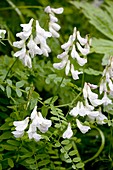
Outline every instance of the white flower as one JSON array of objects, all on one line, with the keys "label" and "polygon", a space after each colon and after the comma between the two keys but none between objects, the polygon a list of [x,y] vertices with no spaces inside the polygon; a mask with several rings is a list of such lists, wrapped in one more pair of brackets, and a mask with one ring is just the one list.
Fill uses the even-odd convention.
[{"label": "white flower", "polygon": [[51,25],[49,23],[49,30],[51,33],[53,37],[59,38],[60,34],[54,29],[53,29]]},{"label": "white flower", "polygon": [[34,122],[35,121],[36,125],[41,132],[43,133],[47,132],[49,127],[51,127],[52,123],[51,120],[49,120],[45,118],[43,118],[41,112],[39,112],[37,113],[38,117],[36,118],[37,119],[32,122]]},{"label": "white flower", "polygon": [[36,142],[40,140],[42,137],[40,134],[38,134],[35,132],[32,137]]},{"label": "white flower", "polygon": [[26,117],[24,120],[20,121],[14,121],[13,124],[16,128],[14,129],[17,131],[12,131],[13,135],[17,138],[22,137],[24,134],[24,130],[27,128],[29,120],[29,117]]},{"label": "white flower", "polygon": [[82,48],[80,44],[77,42],[76,44],[79,51],[84,55],[85,55],[89,54],[90,50],[88,44],[86,47]]},{"label": "white flower", "polygon": [[77,119],[76,120],[77,126],[82,133],[85,134],[87,131],[88,133],[88,130],[92,129],[88,126],[82,125],[80,121]]},{"label": "white flower", "polygon": [[49,15],[50,19],[50,21],[56,23],[54,22],[58,22],[58,18],[54,16],[54,15],[50,13]]},{"label": "white flower", "polygon": [[[87,99],[88,98],[91,104],[96,107],[97,106],[102,104],[103,102],[103,100],[102,99],[98,99],[98,95],[95,93],[91,91],[90,84],[86,83],[84,84],[83,93],[84,99]],[[91,86],[93,86],[92,84]]]},{"label": "white flower", "polygon": [[75,117],[79,114],[79,105],[78,102],[76,107],[75,107],[71,110],[70,110],[69,114]]},{"label": "white flower", "polygon": [[0,38],[4,38],[6,33],[6,30],[0,29]]},{"label": "white flower", "polygon": [[40,45],[40,49],[42,50],[42,54],[48,57],[50,55],[48,53],[52,52],[51,51],[51,50],[47,44],[46,41],[47,38],[52,36],[52,34],[50,32],[46,31],[42,28],[40,26],[38,20],[36,22],[36,38],[35,36],[34,41],[35,43]]},{"label": "white flower", "polygon": [[24,120],[20,121],[14,121],[13,124],[16,128],[15,127],[16,131],[23,131],[27,128],[29,120],[29,117],[26,117]]},{"label": "white flower", "polygon": [[23,27],[23,32],[17,33],[16,36],[23,40],[27,40],[31,34],[32,32],[32,27],[33,19],[31,19],[28,24],[21,24],[21,27]]},{"label": "white flower", "polygon": [[75,45],[73,43],[71,54],[71,56],[74,60],[76,57],[76,59],[80,58],[80,57],[77,51],[76,50]]},{"label": "white flower", "polygon": [[20,57],[18,58],[23,59],[24,58],[26,53],[26,49],[24,45],[23,48],[15,53],[14,54],[15,57]]},{"label": "white flower", "polygon": [[65,74],[68,75],[70,70],[70,60],[68,60],[66,66],[65,70]]},{"label": "white flower", "polygon": [[62,137],[65,139],[66,137],[68,139],[72,137],[73,133],[72,128],[71,130],[71,125],[72,124],[68,123],[68,126],[65,132],[64,132]]},{"label": "white flower", "polygon": [[92,105],[96,107],[102,104],[103,104],[103,100],[101,99],[93,99],[93,100],[89,98],[90,101]]},{"label": "white flower", "polygon": [[67,56],[67,52],[66,51],[58,55],[57,56],[58,59],[62,59]]},{"label": "white flower", "polygon": [[24,131],[12,131],[11,133],[13,134],[15,138],[20,138],[24,135]]},{"label": "white flower", "polygon": [[44,132],[48,131],[48,129],[51,125],[52,124],[51,120],[49,120],[45,118],[44,119],[41,113],[42,112],[37,112],[37,106],[35,106],[31,114],[32,125],[31,128],[33,126],[38,128],[42,133],[46,133]]},{"label": "white flower", "polygon": [[37,115],[37,106],[35,106],[32,112],[30,117],[32,121],[34,118],[35,120],[35,118]]},{"label": "white flower", "polygon": [[82,72],[77,71],[79,70],[74,70],[74,67],[72,63],[71,66],[71,70],[72,78],[75,80],[79,79],[78,75],[84,73]]},{"label": "white flower", "polygon": [[75,105],[77,106],[73,108],[69,113],[71,115],[75,117],[78,115],[82,116],[83,117],[87,115],[89,111],[88,108],[83,105],[83,102],[78,101],[77,105]]},{"label": "white flower", "polygon": [[29,139],[33,139],[37,142],[38,141],[42,138],[41,135],[36,133],[36,126],[32,123],[31,123],[28,131],[27,131]]},{"label": "white flower", "polygon": [[53,13],[51,12],[58,14],[64,13],[63,12],[63,8],[62,7],[58,8],[52,8],[49,6],[48,6],[43,10],[47,13]]},{"label": "white flower", "polygon": [[60,36],[58,32],[60,29],[61,28],[60,25],[59,26],[56,22],[59,20],[55,17],[55,14],[61,14],[63,12],[63,8],[58,8],[54,9],[56,8],[52,8],[49,6],[47,6],[44,11],[47,13],[49,13],[50,20],[49,25],[49,30],[52,35],[52,37],[60,38],[58,37]]},{"label": "white flower", "polygon": [[64,10],[61,6],[60,8],[51,8],[51,11],[56,14],[62,14]]},{"label": "white flower", "polygon": [[25,40],[21,40],[19,41],[13,42],[13,46],[18,48],[22,48],[24,46],[25,42]]},{"label": "white flower", "polygon": [[66,51],[70,50],[69,49],[73,44],[73,36],[71,34],[67,42],[62,45],[61,44],[61,48],[65,50]]},{"label": "white flower", "polygon": [[99,113],[99,114],[96,118],[97,125],[98,124],[103,125],[101,124],[105,124],[107,123],[103,120],[107,120],[107,117],[100,112]]},{"label": "white flower", "polygon": [[77,32],[77,38],[81,45],[85,45],[87,42],[87,38],[83,38],[80,36],[80,32],[78,30]]},{"label": "white flower", "polygon": [[33,17],[29,22],[28,24],[20,24],[20,25],[23,29],[24,32],[27,32],[32,29]]},{"label": "white flower", "polygon": [[66,64],[68,61],[68,56],[65,56],[61,62],[59,63],[55,63],[54,62],[53,67],[59,70],[63,69],[66,65]]},{"label": "white flower", "polygon": [[42,54],[42,51],[37,45],[33,39],[33,36],[31,35],[30,39],[27,45],[28,49],[29,47],[29,52],[32,58],[35,57],[33,56],[37,54],[40,55]]},{"label": "white flower", "polygon": [[109,104],[112,104],[112,100],[109,99],[106,92],[104,92],[104,95],[102,99],[103,103],[104,106],[105,104],[105,106]]},{"label": "white flower", "polygon": [[22,60],[24,65],[30,68],[32,68],[32,64],[30,56],[28,52],[27,52]]},{"label": "white flower", "polygon": [[87,59],[85,58],[81,58],[77,51],[76,52],[75,45],[73,45],[71,53],[71,57],[74,59],[75,57],[77,61],[80,66],[82,66],[87,63]]},{"label": "white flower", "polygon": [[87,114],[87,115],[89,119],[94,121],[96,118],[97,117],[99,116],[99,111],[89,111]]}]

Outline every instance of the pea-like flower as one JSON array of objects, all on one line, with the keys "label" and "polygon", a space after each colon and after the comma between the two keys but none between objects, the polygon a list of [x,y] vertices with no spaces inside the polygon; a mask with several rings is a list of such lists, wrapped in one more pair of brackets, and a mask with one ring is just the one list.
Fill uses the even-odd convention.
[{"label": "pea-like flower", "polygon": [[72,128],[71,130],[71,125],[72,124],[68,123],[68,126],[65,132],[64,132],[62,137],[65,139],[66,137],[68,139],[72,137],[73,133]]},{"label": "pea-like flower", "polygon": [[[58,63],[54,63],[53,66],[55,68],[59,70],[64,68],[65,66],[65,74],[68,75],[70,71],[73,79],[75,80],[79,79],[79,74],[82,74],[82,72],[78,72],[80,71],[74,69],[74,64],[71,64],[71,62],[70,57],[74,60],[81,66],[85,65],[87,62],[87,60],[86,55],[90,53],[90,44],[87,36],[84,38],[83,39],[80,35],[80,33],[81,32],[77,31],[76,26],[73,31],[73,34],[69,36],[69,38],[67,42],[61,45],[61,48],[65,51],[61,53],[62,54],[57,55],[57,58],[62,60],[62,61]],[[69,54],[70,51],[70,55]],[[83,57],[84,56],[86,57]]]},{"label": "pea-like flower", "polygon": [[82,133],[84,134],[90,130],[91,128],[89,126],[83,125],[77,118],[76,120],[77,126]]},{"label": "pea-like flower", "polygon": [[24,134],[24,130],[27,128],[29,120],[29,117],[26,117],[24,120],[20,121],[14,121],[13,124],[15,126],[15,130],[17,131],[12,131],[13,135],[17,138],[22,137]]},{"label": "pea-like flower", "polygon": [[61,28],[59,24],[58,23],[57,24],[58,20],[55,15],[55,14],[59,14],[63,13],[63,8],[61,7],[62,8],[58,8],[54,9],[56,8],[52,8],[49,6],[47,6],[44,11],[49,14],[50,19],[49,26],[49,30],[52,35],[52,37],[54,37],[59,38],[60,34],[58,32]]}]

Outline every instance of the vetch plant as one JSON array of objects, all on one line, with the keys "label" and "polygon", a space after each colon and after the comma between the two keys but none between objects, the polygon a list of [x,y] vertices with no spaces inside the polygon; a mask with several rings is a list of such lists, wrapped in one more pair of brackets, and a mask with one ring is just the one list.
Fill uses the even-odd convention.
[{"label": "vetch plant", "polygon": [[[6,42],[4,38],[7,30],[8,43],[9,42],[13,41],[11,48],[5,55],[4,52],[4,48],[9,48],[6,43],[0,44],[4,46],[0,48],[1,52],[0,61],[0,92],[1,96],[0,103],[0,125],[0,132],[1,130],[0,139],[1,144],[0,149],[0,169],[16,169],[24,167],[24,169],[57,170],[62,170],[79,169],[86,170],[88,165],[90,168],[99,161],[108,160],[107,154],[111,160],[112,158],[112,152],[111,154],[112,145],[108,143],[112,142],[112,130],[113,122],[112,118],[113,112],[112,104],[113,96],[113,55],[106,54],[102,60],[103,65],[101,65],[101,60],[99,57],[95,59],[94,46],[93,42],[95,38],[91,38],[88,34],[95,35],[89,30],[91,28],[83,29],[83,22],[79,19],[80,26],[75,21],[74,23],[74,29],[70,24],[69,29],[73,30],[72,36],[68,34],[67,22],[69,21],[74,21],[70,16],[67,17],[67,11],[68,6],[54,8],[48,5],[47,7],[41,7],[41,2],[36,2],[40,5],[33,8],[37,8],[35,13],[31,12],[30,6],[25,6],[25,11],[22,11],[23,6],[16,7],[11,0],[6,0],[17,13],[22,22],[21,26],[22,32],[16,33],[17,41],[15,41],[10,29],[4,25],[2,28],[7,28],[0,30],[0,37],[1,41]],[[63,34],[60,34],[60,28],[66,27],[67,29]],[[62,13],[61,22],[58,18]],[[78,2],[78,6],[82,7],[81,3]],[[63,40],[68,37],[67,43]],[[96,70],[97,67],[95,63],[99,65],[98,70]],[[73,11],[70,7],[69,14]],[[87,8],[87,4],[82,8]],[[85,31],[87,35],[83,37]],[[63,74],[63,69],[65,70],[65,74]],[[105,146],[105,137],[107,144]],[[19,58],[22,62],[22,63],[17,59]],[[28,17],[25,15],[29,13]],[[99,20],[103,19],[101,16]],[[77,10],[77,16],[79,15]],[[95,17],[96,14],[91,17]],[[107,61],[105,60],[107,55]]]}]

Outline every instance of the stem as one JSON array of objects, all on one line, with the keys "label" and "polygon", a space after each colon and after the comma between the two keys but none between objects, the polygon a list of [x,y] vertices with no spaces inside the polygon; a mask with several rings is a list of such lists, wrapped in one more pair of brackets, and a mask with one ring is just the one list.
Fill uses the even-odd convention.
[{"label": "stem", "polygon": [[4,82],[6,80],[11,70],[17,61],[18,59],[17,57],[16,59],[11,66],[8,71],[4,79]]},{"label": "stem", "polygon": [[25,24],[25,20],[21,12],[14,3],[10,0],[6,0],[10,6],[14,9],[19,16],[23,24],[24,22]]},{"label": "stem", "polygon": [[[45,9],[43,7],[39,6],[16,6],[16,8],[21,9],[29,9],[27,8],[31,9],[29,8],[34,9],[32,8],[37,9]],[[11,10],[15,8],[13,7],[3,7],[5,8],[0,8],[0,11],[9,10]]]},{"label": "stem", "polygon": [[71,107],[74,103],[82,93],[82,90],[71,103]]},{"label": "stem", "polygon": [[[76,145],[74,141],[72,141],[72,145],[75,151],[76,150],[77,150],[77,154],[76,152],[77,158],[78,156],[81,160],[81,158]],[[82,169],[83,170],[85,170],[83,166]],[[81,161],[80,161],[81,163],[83,162]]]},{"label": "stem", "polygon": [[84,163],[86,163],[93,160],[94,159],[99,156],[99,155],[102,151],[104,147],[105,143],[105,138],[104,134],[100,129],[93,125],[92,128],[94,128],[99,132],[101,139],[101,144],[96,154],[92,157],[84,161]]}]

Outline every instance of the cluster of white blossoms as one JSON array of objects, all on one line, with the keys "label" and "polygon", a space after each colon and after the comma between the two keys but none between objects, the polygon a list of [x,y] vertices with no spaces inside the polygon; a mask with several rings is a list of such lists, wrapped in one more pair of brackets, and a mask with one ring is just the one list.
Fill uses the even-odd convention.
[{"label": "cluster of white blossoms", "polygon": [[[19,25],[23,28],[23,31],[19,33],[18,33],[15,35],[21,39],[20,41],[13,42],[13,46],[19,48],[20,50],[15,53],[14,54],[15,57],[19,57],[20,61],[21,59],[24,65],[29,67],[30,68],[32,67],[32,63],[31,58],[32,58],[36,55],[42,55],[42,54],[48,57],[48,56],[51,51],[51,50],[47,44],[46,41],[47,38],[52,36],[50,32],[44,30],[39,24],[38,20],[36,20],[36,24],[35,33],[33,31],[33,17],[29,22],[28,24],[23,24]],[[34,35],[36,36],[33,36]]]},{"label": "cluster of white blossoms", "polygon": [[0,30],[0,39],[3,39],[5,37],[6,31],[7,30],[1,29]]},{"label": "cluster of white blossoms", "polygon": [[29,122],[29,120],[31,120],[31,124],[30,122],[29,128],[27,132],[29,139],[34,139],[36,142],[40,140],[42,137],[41,135],[37,133],[37,129],[38,130],[43,133],[47,132],[49,127],[51,127],[52,123],[51,120],[49,120],[45,118],[44,119],[41,113],[42,112],[37,112],[37,106],[35,106],[32,112],[30,117],[26,117],[24,120],[20,121],[14,121],[13,124],[15,126],[15,130],[17,131],[12,131],[13,135],[17,138],[19,138],[23,136],[25,132],[25,130],[28,126]]},{"label": "cluster of white blossoms", "polygon": [[61,26],[56,22],[58,22],[58,18],[54,15],[57,14],[62,14],[63,12],[63,8],[62,7],[60,8],[52,8],[49,6],[47,6],[44,11],[49,14],[50,21],[49,24],[49,31],[52,35],[52,37],[54,37],[59,38],[60,34],[58,32],[61,28]]},{"label": "cluster of white blossoms", "polygon": [[[49,56],[49,54],[51,51],[50,47],[47,44],[47,38],[52,37],[59,37],[59,35],[58,31],[59,31],[61,27],[56,23],[59,20],[55,17],[54,13],[56,14],[60,14],[63,12],[63,8],[52,8],[49,6],[45,8],[45,12],[48,13],[49,13],[50,18],[49,27],[49,31],[45,31],[40,25],[38,20],[34,21],[33,17],[29,22],[28,24],[21,24],[19,25],[23,28],[22,32],[15,34],[17,35],[15,36],[20,38],[20,41],[13,42],[13,46],[19,48],[20,50],[15,53],[14,54],[15,57],[19,57],[20,60],[22,60],[23,64],[28,67],[31,68],[32,66],[32,60],[30,59],[34,58],[35,55],[43,55],[47,57]],[[36,22],[34,25],[33,22]]]},{"label": "cluster of white blossoms", "polygon": [[100,84],[100,90],[99,88],[100,94],[104,93],[104,97],[106,102],[105,101],[104,105],[112,104],[112,102],[110,98],[109,99],[108,94],[113,97],[113,58],[111,55],[108,61],[108,63],[103,72],[103,74]]},{"label": "cluster of white blossoms", "polygon": [[86,55],[90,53],[90,51],[91,39],[88,40],[88,36],[87,36],[84,38],[81,37],[80,32],[76,30],[76,26],[73,31],[73,34],[69,36],[69,38],[67,42],[62,45],[61,44],[61,48],[65,51],[64,52],[58,55],[57,54],[57,58],[63,60],[59,63],[55,63],[54,62],[53,67],[59,70],[63,69],[65,66],[65,74],[68,75],[70,71],[72,75],[73,80],[74,79],[75,80],[79,79],[78,75],[81,74],[83,73],[81,71],[80,73],[77,69],[76,71],[73,64],[71,64],[71,60],[69,58],[70,54],[68,53],[71,53],[71,58],[76,60],[77,63],[81,66],[85,65],[87,62],[87,60]]},{"label": "cluster of white blossoms", "polygon": [[[69,114],[74,117],[76,118],[76,124],[80,131],[84,134],[90,130],[92,128],[88,125],[83,125],[85,124],[79,121],[78,117],[86,117],[87,121],[89,121],[89,123],[96,123],[101,125],[106,124],[107,117],[102,113],[100,109],[96,110],[98,109],[95,108],[103,104],[104,106],[105,102],[107,104],[109,104],[108,100],[104,95],[102,99],[99,99],[97,94],[91,91],[93,90],[90,89],[96,89],[97,87],[98,86],[89,83],[85,83],[84,85],[83,92],[84,102],[80,101],[78,101],[76,106],[72,109],[70,110]],[[73,133],[71,128],[71,124],[69,122],[68,127],[64,133],[63,134],[63,138],[68,138],[68,139],[72,137]]]}]

